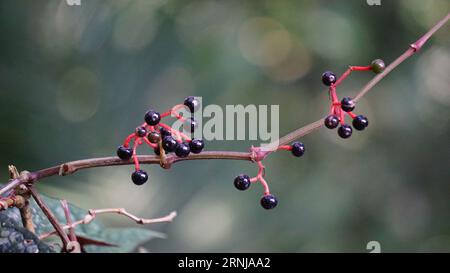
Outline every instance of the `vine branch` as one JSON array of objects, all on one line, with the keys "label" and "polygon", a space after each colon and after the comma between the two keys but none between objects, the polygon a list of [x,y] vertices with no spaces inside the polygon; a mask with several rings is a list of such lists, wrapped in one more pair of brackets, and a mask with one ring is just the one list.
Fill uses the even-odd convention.
[{"label": "vine branch", "polygon": [[29,190],[36,203],[41,209],[48,219],[54,228],[56,232],[61,239],[63,243],[64,250],[69,251],[70,251],[69,245],[71,245],[71,241],[66,233],[60,224],[55,216],[46,204],[42,198],[39,194],[34,188],[30,187]]},{"label": "vine branch", "polygon": [[[108,208],[106,209],[90,209],[87,214],[84,218],[74,222],[68,224],[62,227],[63,230],[74,230],[75,227],[82,224],[88,224],[94,220],[97,215],[104,214],[117,214],[125,216],[129,218],[137,223],[142,225],[158,223],[167,222],[171,222],[177,215],[175,211],[173,211],[167,215],[162,217],[158,218],[149,219],[141,218],[130,213],[124,208]],[[58,233],[56,231],[52,231],[41,235],[39,237],[40,240],[47,238]]]},{"label": "vine branch", "polygon": [[[2,188],[0,190],[1,195],[21,185],[26,184],[31,185],[40,179],[56,175],[69,175],[79,170],[90,168],[107,166],[126,165],[135,164],[132,160],[125,161],[115,157],[104,157],[102,158],[94,158],[75,161],[64,163],[60,165],[22,175],[18,178],[12,180]],[[259,161],[273,151],[262,151],[258,148],[253,148],[248,152],[220,151],[206,151],[199,154],[192,154],[185,158],[180,158],[173,155],[167,155],[163,163],[159,156],[151,155],[143,155],[138,157],[139,161],[146,164],[159,164],[165,168],[169,168],[174,163],[186,160],[217,159]],[[434,33],[447,23],[450,18],[450,12],[445,17],[435,24],[432,28],[409,47],[406,51],[390,64],[386,67],[384,71],[376,76],[370,81],[359,91],[354,99],[355,103],[368,93],[372,88],[401,63],[419,51]],[[323,117],[319,120],[304,126],[286,135],[274,142],[278,145],[285,145],[322,127],[323,125]],[[33,189],[32,193],[36,193]]]}]

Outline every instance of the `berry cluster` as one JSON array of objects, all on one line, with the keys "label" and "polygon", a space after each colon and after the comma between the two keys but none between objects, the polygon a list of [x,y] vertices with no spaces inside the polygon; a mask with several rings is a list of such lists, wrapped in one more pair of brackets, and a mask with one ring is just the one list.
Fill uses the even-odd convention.
[{"label": "berry cluster", "polygon": [[[199,101],[194,97],[190,96],[185,99],[183,104],[176,105],[170,110],[162,114],[150,109],[144,116],[145,122],[126,138],[123,145],[118,148],[117,155],[124,160],[134,159],[135,169],[131,176],[133,182],[137,185],[143,185],[148,179],[148,175],[145,171],[140,169],[139,162],[136,153],[136,148],[144,142],[153,148],[154,152],[162,158],[165,154],[174,152],[177,157],[186,157],[191,153],[200,153],[204,147],[204,142],[200,139],[192,139],[185,134],[161,122],[162,118],[169,116],[175,117],[183,122],[192,133],[197,128],[198,124],[194,117],[186,118],[176,112],[178,109],[185,107],[192,113],[199,107]],[[356,103],[351,97],[344,97],[340,102],[336,92],[337,86],[354,71],[372,71],[376,73],[381,73],[386,66],[382,60],[378,59],[372,62],[370,66],[350,66],[339,79],[332,71],[326,71],[322,76],[322,82],[329,87],[329,92],[331,100],[330,113],[324,120],[324,124],[327,128],[332,129],[338,128],[338,135],[345,139],[351,136],[353,130],[351,126],[345,123],[345,115],[351,116],[353,128],[360,131],[365,129],[369,123],[367,118],[362,115],[357,115],[352,112],[355,108]],[[264,188],[264,194],[259,202],[264,209],[272,209],[276,207],[278,203],[277,198],[271,194],[268,184],[265,179],[265,168],[262,162],[263,157],[254,160],[257,164],[259,169],[257,175],[253,177],[243,174],[238,175],[234,180],[234,185],[238,190],[243,191],[248,189],[252,183],[260,182]],[[300,142],[295,142],[290,145],[284,145],[278,146],[276,150],[284,150],[291,151],[292,155],[299,158],[305,154],[305,145]],[[259,148],[252,147],[252,153],[256,150],[260,152]],[[133,148],[130,148],[130,141],[134,141]]]},{"label": "berry cluster", "polygon": [[336,91],[337,86],[353,71],[372,71],[375,73],[380,73],[384,71],[385,67],[385,63],[380,59],[376,59],[368,66],[350,66],[339,79],[333,72],[327,71],[322,74],[322,82],[327,86],[329,86],[329,92],[331,100],[330,113],[324,120],[324,124],[327,128],[332,129],[338,128],[338,134],[340,137],[345,139],[350,137],[353,131],[351,126],[345,123],[345,115],[349,115],[352,120],[352,124],[354,129],[361,131],[367,127],[369,123],[368,119],[363,115],[357,115],[352,112],[355,108],[356,104],[354,100],[349,97],[344,97],[340,102],[339,100]]},{"label": "berry cluster", "polygon": [[[265,174],[265,168],[261,161],[257,161],[258,166],[259,170],[256,176],[251,178],[245,174],[241,174],[235,177],[234,181],[234,185],[238,190],[243,191],[249,189],[251,183],[260,182],[263,186],[265,190],[264,194],[260,200],[260,203],[263,208],[268,210],[277,207],[278,201],[276,197],[270,193],[270,190],[268,184],[264,178]],[[284,150],[291,151],[292,155],[296,157],[300,157],[304,155],[305,151],[305,145],[300,142],[295,142],[290,145],[286,145],[278,146],[277,150]]]},{"label": "berry cluster", "polygon": [[[176,112],[185,106],[192,114],[199,107],[199,101],[194,97],[190,96],[185,99],[183,104],[177,105],[162,114],[153,110],[149,110],[144,117],[145,122],[140,126],[136,128],[135,132],[129,135],[125,140],[122,146],[119,146],[117,150],[117,156],[123,160],[133,160],[135,164],[135,170],[131,176],[132,181],[137,185],[141,185],[148,181],[148,173],[140,168],[139,161],[136,153],[137,147],[145,143],[153,149],[156,155],[163,156],[168,153],[174,153],[179,157],[186,157],[191,153],[199,154],[204,148],[204,143],[202,139],[192,139],[187,135],[179,131],[172,128],[168,125],[160,121],[164,118],[170,116],[182,121],[187,130],[192,134],[198,126],[197,121],[192,117],[186,118]],[[130,143],[133,141],[132,149]]]}]

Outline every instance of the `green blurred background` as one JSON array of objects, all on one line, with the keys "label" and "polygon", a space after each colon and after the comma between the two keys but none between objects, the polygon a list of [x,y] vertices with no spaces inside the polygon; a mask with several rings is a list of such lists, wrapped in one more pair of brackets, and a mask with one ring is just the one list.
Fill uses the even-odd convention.
[{"label": "green blurred background", "polygon": [[[327,112],[328,98],[320,79],[322,71],[329,69],[341,74],[348,65],[366,65],[379,57],[389,63],[450,10],[450,2],[443,0],[425,1],[419,0],[381,1],[381,6],[370,6],[364,1],[107,1],[81,0],[81,6],[69,6],[62,0],[37,1],[1,0],[0,5],[0,51],[1,181],[7,181],[7,164],[15,164],[19,169],[35,170],[76,159],[114,155],[117,145],[141,122],[146,109],[153,107],[162,111],[180,102],[188,95],[202,96],[204,104],[280,104],[280,135],[318,119]],[[157,217],[176,209],[179,215],[173,223],[143,227],[167,233],[167,239],[150,241],[144,247],[151,252],[220,251],[288,252],[349,251],[366,252],[367,241],[380,241],[382,251],[450,251],[450,173],[449,169],[450,55],[450,29],[448,23],[421,51],[394,71],[360,102],[357,112],[368,115],[370,127],[362,133],[357,132],[348,140],[341,140],[334,131],[322,129],[302,139],[307,147],[307,156],[298,159],[281,152],[270,156],[265,162],[270,189],[279,199],[278,208],[267,212],[258,205],[263,188],[253,186],[248,192],[238,192],[232,185],[233,177],[242,172],[252,175],[257,168],[248,162],[222,161],[183,162],[166,171],[157,166],[144,166],[150,174],[150,182],[138,188],[130,180],[131,166],[85,170],[68,177],[53,177],[38,184],[39,191],[66,200],[85,208],[124,207],[142,217]],[[371,73],[354,73],[337,92],[351,97],[372,77]],[[245,150],[256,141],[215,141],[207,143],[207,149]],[[112,216],[101,218],[109,227],[136,226],[122,217]]]}]

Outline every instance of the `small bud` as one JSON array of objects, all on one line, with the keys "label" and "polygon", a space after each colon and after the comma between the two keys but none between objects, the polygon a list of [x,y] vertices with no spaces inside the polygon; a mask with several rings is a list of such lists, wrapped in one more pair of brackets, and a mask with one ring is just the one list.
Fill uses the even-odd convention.
[{"label": "small bud", "polygon": [[378,74],[384,71],[385,67],[385,65],[384,61],[380,59],[375,59],[377,60],[372,61],[371,66],[371,68],[374,73]]}]

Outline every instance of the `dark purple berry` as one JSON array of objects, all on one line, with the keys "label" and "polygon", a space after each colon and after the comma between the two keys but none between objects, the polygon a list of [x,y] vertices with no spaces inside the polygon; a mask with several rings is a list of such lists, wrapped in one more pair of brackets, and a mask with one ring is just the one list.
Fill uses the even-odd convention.
[{"label": "dark purple berry", "polygon": [[372,61],[371,66],[371,68],[374,73],[378,74],[384,71],[385,67],[386,67],[384,61],[380,59],[375,59],[377,60]]},{"label": "dark purple berry", "polygon": [[237,189],[242,191],[247,189],[250,187],[251,183],[250,178],[248,175],[242,174],[238,176],[234,179],[234,185]]},{"label": "dark purple berry", "polygon": [[268,194],[263,196],[260,201],[262,207],[267,210],[272,209],[276,207],[278,203],[277,199],[274,195]]},{"label": "dark purple berry", "polygon": [[178,157],[186,157],[188,156],[190,152],[190,148],[188,144],[184,143],[180,143],[176,146],[175,153]]},{"label": "dark purple berry", "polygon": [[162,127],[159,128],[160,134],[163,138],[167,136],[171,136],[171,132],[168,130]]},{"label": "dark purple berry", "polygon": [[346,124],[342,124],[338,129],[338,134],[340,137],[345,139],[350,137],[352,134],[352,130],[351,126],[350,126]]},{"label": "dark purple berry", "polygon": [[358,115],[353,119],[352,124],[355,129],[361,131],[365,129],[368,125],[369,123],[368,119],[364,116],[362,115]]},{"label": "dark purple berry", "polygon": [[195,112],[198,108],[200,103],[194,96],[188,96],[190,97],[186,97],[184,101],[184,105],[188,107],[191,113]]},{"label": "dark purple berry", "polygon": [[336,76],[333,72],[329,71],[327,71],[322,74],[322,81],[326,86],[330,86],[336,82]]},{"label": "dark purple berry", "polygon": [[329,129],[333,129],[337,127],[339,124],[339,118],[337,116],[333,115],[330,115],[326,117],[324,121],[325,126]]},{"label": "dark purple berry", "polygon": [[125,160],[129,160],[132,156],[133,154],[133,150],[130,148],[126,148],[123,146],[119,146],[117,150],[117,155],[120,159]]},{"label": "dark purple berry", "polygon": [[355,106],[355,102],[349,97],[344,97],[341,101],[341,108],[346,112],[350,112],[354,110]]},{"label": "dark purple berry", "polygon": [[144,137],[147,133],[147,130],[143,127],[139,127],[137,128],[136,128],[135,132],[136,136],[140,137]]},{"label": "dark purple berry", "polygon": [[160,133],[156,132],[157,131],[153,131],[149,133],[147,137],[150,142],[153,143],[159,143],[159,142],[161,138],[161,137]]},{"label": "dark purple berry", "polygon": [[291,151],[293,155],[297,157],[301,157],[305,152],[305,147],[303,143],[299,142],[294,142],[291,147],[292,147],[292,149]]},{"label": "dark purple berry", "polygon": [[178,143],[174,138],[170,136],[165,136],[167,137],[164,137],[162,142],[162,146],[165,151],[169,153],[172,152],[174,152],[177,147]]},{"label": "dark purple berry", "polygon": [[191,117],[192,118],[187,119],[185,123],[185,127],[186,125],[189,129],[189,132],[192,133],[198,128],[198,123],[195,119]]},{"label": "dark purple berry", "polygon": [[133,172],[131,177],[133,182],[137,185],[141,185],[148,181],[148,175],[145,171],[141,170],[135,170],[137,171]]},{"label": "dark purple berry", "polygon": [[190,149],[192,153],[196,154],[200,153],[203,149],[204,148],[204,144],[203,140],[199,139],[191,139],[193,140],[189,143]]},{"label": "dark purple berry", "polygon": [[161,118],[160,113],[152,110],[149,110],[145,115],[145,117],[144,118],[146,123],[151,126],[155,126],[156,125],[160,122]]}]

